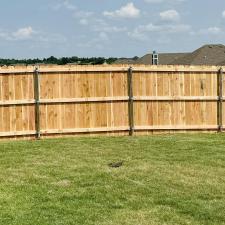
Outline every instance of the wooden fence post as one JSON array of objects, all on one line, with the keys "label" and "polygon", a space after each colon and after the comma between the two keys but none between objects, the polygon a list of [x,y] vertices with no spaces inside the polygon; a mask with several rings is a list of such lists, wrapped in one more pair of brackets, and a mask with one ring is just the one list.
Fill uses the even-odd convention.
[{"label": "wooden fence post", "polygon": [[223,132],[223,70],[221,67],[218,72],[218,105],[217,109],[218,113],[217,112],[218,116],[218,130],[219,132]]},{"label": "wooden fence post", "polygon": [[128,105],[129,127],[130,127],[129,134],[131,136],[133,136],[134,132],[134,117],[133,102],[134,102],[133,95],[133,70],[131,66],[128,70],[128,92],[129,98]]},{"label": "wooden fence post", "polygon": [[39,139],[41,138],[40,127],[40,92],[39,75],[39,71],[37,66],[34,71],[34,90],[35,106],[35,124],[36,134],[36,138]]}]

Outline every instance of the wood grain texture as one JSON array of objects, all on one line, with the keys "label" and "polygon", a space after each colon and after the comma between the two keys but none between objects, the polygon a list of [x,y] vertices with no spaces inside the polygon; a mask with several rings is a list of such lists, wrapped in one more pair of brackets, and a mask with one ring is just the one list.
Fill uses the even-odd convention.
[{"label": "wood grain texture", "polygon": [[[81,134],[85,133],[89,135],[101,133],[105,135],[128,135],[130,130],[129,111],[129,80],[127,75],[130,65],[82,66],[68,65],[64,66],[48,65],[39,65],[40,99],[40,130],[42,135],[53,136],[62,136],[68,134]],[[132,88],[133,122],[134,129],[138,135],[159,133],[163,131],[171,132],[199,130],[218,130],[218,103],[222,95],[225,96],[225,88],[218,92],[218,72],[220,68],[216,66],[156,66],[132,65]],[[35,66],[11,66],[7,67],[0,67],[0,137],[25,136],[35,135],[35,113],[34,76]],[[225,123],[225,114],[220,121],[220,125]],[[225,111],[225,104],[220,103]],[[225,80],[223,79],[223,87],[225,84]]]}]

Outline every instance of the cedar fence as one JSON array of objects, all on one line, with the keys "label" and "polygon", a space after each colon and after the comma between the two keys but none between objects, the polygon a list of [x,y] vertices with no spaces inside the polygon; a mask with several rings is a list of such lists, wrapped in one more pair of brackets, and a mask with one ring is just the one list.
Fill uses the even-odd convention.
[{"label": "cedar fence", "polygon": [[160,132],[223,131],[223,124],[225,120],[223,99],[225,95],[223,73],[223,69],[215,66],[131,66],[127,65],[103,66],[76,66],[72,65],[60,66],[41,65],[37,66],[20,66],[0,67],[0,138],[36,137],[57,136],[81,134],[126,135],[151,134]]}]

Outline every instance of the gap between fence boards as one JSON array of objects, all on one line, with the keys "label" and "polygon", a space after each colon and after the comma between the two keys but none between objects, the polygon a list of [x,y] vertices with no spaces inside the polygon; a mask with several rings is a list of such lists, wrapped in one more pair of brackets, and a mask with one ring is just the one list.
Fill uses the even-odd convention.
[{"label": "gap between fence boards", "polygon": [[224,80],[223,76],[223,72],[224,73],[222,68],[220,68],[220,70],[218,72],[218,86],[217,84],[218,92],[218,98],[217,111],[218,127],[218,131],[221,132],[223,131],[223,78]]},{"label": "gap between fence boards", "polygon": [[35,106],[35,121],[36,137],[38,139],[40,139],[41,135],[40,128],[40,88],[39,75],[39,71],[37,66],[34,71],[34,90]]}]

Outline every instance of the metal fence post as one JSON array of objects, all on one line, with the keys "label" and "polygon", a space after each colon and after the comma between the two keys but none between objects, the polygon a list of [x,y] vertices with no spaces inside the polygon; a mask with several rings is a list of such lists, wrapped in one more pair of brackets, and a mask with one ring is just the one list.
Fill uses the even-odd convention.
[{"label": "metal fence post", "polygon": [[134,116],[133,101],[134,103],[133,94],[133,70],[131,66],[128,70],[128,92],[129,98],[128,105],[129,121],[129,128],[130,126],[129,135],[132,136],[133,136],[134,132]]},{"label": "metal fence post", "polygon": [[218,113],[218,130],[219,132],[223,132],[223,70],[221,67],[218,72],[218,105],[217,109]]},{"label": "metal fence post", "polygon": [[39,74],[39,70],[37,66],[34,71],[34,91],[35,107],[35,124],[36,134],[36,138],[39,139],[41,138],[40,127],[40,91]]}]

